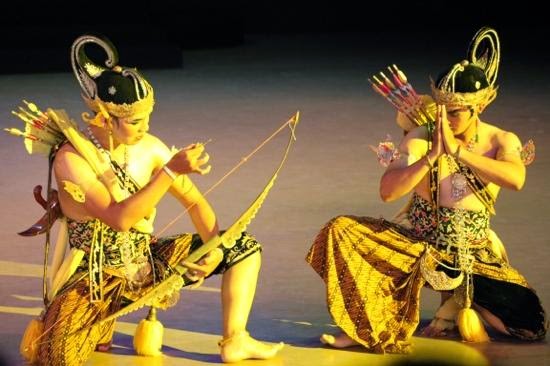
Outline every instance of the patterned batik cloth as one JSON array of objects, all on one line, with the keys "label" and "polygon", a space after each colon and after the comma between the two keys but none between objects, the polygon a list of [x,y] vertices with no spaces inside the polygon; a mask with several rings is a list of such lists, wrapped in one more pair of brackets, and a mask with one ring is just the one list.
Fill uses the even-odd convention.
[{"label": "patterned batik cloth", "polygon": [[[86,253],[77,271],[49,305],[43,317],[44,323],[44,333],[39,341],[39,364],[45,365],[68,366],[82,365],[87,360],[98,344],[105,344],[111,342],[115,321],[106,322],[98,326],[92,326],[135,300],[154,286],[175,273],[174,267],[186,259],[188,255],[203,244],[198,234],[183,234],[162,238],[152,243],[150,235],[131,230],[129,235],[132,245],[131,256],[133,263],[145,269],[138,279],[128,276],[125,265],[121,260],[120,250],[116,244],[121,235],[126,235],[125,241],[129,234],[117,232],[102,223],[103,237],[101,272],[102,301],[90,302],[90,283],[89,268],[96,269],[89,264],[91,241],[93,236],[95,221],[81,223],[68,220],[70,246],[84,250]],[[262,249],[260,245],[250,234],[244,233],[232,248],[224,250],[224,258],[212,274],[221,274],[245,258]],[[179,291],[166,298],[165,307],[173,306],[178,301]],[[193,282],[184,276],[185,286]],[[146,258],[145,266],[142,258]]]},{"label": "patterned batik cloth", "polygon": [[[381,219],[352,216],[340,216],[329,221],[317,236],[307,256],[306,260],[325,282],[328,309],[335,323],[350,337],[374,353],[405,353],[410,351],[410,340],[419,322],[419,302],[420,290],[426,283],[420,268],[422,258],[430,246],[430,257],[435,260],[425,261],[432,271],[445,269],[437,262],[450,266],[456,265],[456,248],[446,244],[443,236],[436,240],[437,225],[436,214],[427,201],[415,194],[409,212],[410,228]],[[474,302],[486,308],[501,319],[511,334],[526,340],[536,340],[544,338],[548,325],[544,311],[537,296],[520,274],[492,252],[487,237],[488,213],[484,211],[461,211],[462,219],[469,227],[465,230],[472,241],[471,253],[474,257],[473,274]],[[458,230],[452,226],[454,210],[449,208],[439,208],[439,214],[444,230],[452,237]],[[454,293],[464,292],[464,286],[460,286]]]}]

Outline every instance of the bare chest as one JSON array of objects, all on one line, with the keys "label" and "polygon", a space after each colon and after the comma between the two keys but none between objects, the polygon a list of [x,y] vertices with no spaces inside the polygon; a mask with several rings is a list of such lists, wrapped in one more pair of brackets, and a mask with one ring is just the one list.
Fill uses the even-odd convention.
[{"label": "bare chest", "polygon": [[[482,210],[484,206],[467,182],[466,176],[461,172],[458,165],[452,157],[448,155],[442,155],[438,161],[439,176],[438,189],[439,206],[454,208],[458,207],[469,210]],[[427,200],[431,201],[430,180],[430,175],[428,173],[414,190],[422,197]],[[487,181],[482,175],[478,174],[478,176],[492,195],[496,198],[501,187]],[[494,149],[489,149],[483,155],[493,159],[496,152]]]},{"label": "bare chest", "polygon": [[113,152],[109,158],[111,159],[115,168],[119,170],[119,175],[123,181],[126,179],[134,181],[138,186],[140,188],[146,185],[150,180],[152,175],[156,168],[156,159],[149,153],[140,146],[128,146],[118,151]]}]

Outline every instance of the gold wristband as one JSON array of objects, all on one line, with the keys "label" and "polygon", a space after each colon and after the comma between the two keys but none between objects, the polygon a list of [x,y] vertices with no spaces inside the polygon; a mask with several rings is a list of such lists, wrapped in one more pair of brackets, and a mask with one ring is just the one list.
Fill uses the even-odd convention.
[{"label": "gold wristband", "polygon": [[162,168],[162,169],[173,181],[177,179],[177,174],[170,169],[167,165],[164,165]]},{"label": "gold wristband", "polygon": [[459,159],[460,152],[461,148],[461,145],[458,145],[458,147],[453,155],[456,161],[460,160]]},{"label": "gold wristband", "polygon": [[426,160],[427,164],[431,170],[433,168],[433,164],[430,160],[429,156],[427,155],[424,156],[424,157]]}]

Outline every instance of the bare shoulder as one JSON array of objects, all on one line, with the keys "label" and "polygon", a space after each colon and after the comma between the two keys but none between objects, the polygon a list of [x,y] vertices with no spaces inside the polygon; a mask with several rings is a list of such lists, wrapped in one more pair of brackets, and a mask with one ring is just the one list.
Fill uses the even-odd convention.
[{"label": "bare shoulder", "polygon": [[522,146],[520,139],[514,132],[508,131],[488,123],[483,123],[482,125],[485,132],[491,142],[492,145],[496,151],[496,156],[497,160],[506,160],[513,161],[521,158],[520,157]]},{"label": "bare shoulder", "polygon": [[146,133],[140,142],[141,145],[142,143],[145,147],[155,149],[167,149],[166,145],[161,139],[154,135],[147,133]]},{"label": "bare shoulder", "polygon": [[55,156],[54,163],[54,167],[56,170],[70,168],[74,165],[84,160],[78,151],[69,143],[65,143],[57,152]]},{"label": "bare shoulder", "polygon": [[170,149],[161,139],[154,135],[147,133],[139,143],[140,145],[140,150],[147,154],[150,159],[155,162],[155,166],[159,166],[162,165],[171,158],[172,154]]},{"label": "bare shoulder", "polygon": [[514,132],[508,131],[488,123],[483,123],[484,127],[494,144],[499,148],[514,148],[521,147],[521,143],[519,138]]},{"label": "bare shoulder", "polygon": [[75,182],[83,182],[89,180],[96,180],[96,175],[88,163],[70,143],[65,143],[56,154],[54,161],[54,169],[56,176],[60,179],[65,179]]},{"label": "bare shoulder", "polygon": [[427,146],[428,136],[428,130],[426,126],[418,126],[405,135],[400,145],[400,151],[406,153],[413,154],[419,157],[423,155],[427,152],[428,144]]}]

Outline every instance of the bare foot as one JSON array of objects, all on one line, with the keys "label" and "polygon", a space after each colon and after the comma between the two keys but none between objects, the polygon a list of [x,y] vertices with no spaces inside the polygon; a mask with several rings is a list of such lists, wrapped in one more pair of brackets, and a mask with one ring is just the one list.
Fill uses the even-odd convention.
[{"label": "bare foot", "polygon": [[449,320],[435,317],[427,327],[422,330],[421,335],[427,337],[445,337],[451,333],[456,333],[457,326],[453,320]]},{"label": "bare foot", "polygon": [[236,362],[247,359],[268,359],[273,357],[283,348],[284,344],[283,342],[273,345],[265,344],[254,339],[245,330],[234,335],[219,342],[221,358],[224,363],[229,363]]},{"label": "bare foot", "polygon": [[359,345],[359,343],[351,338],[345,333],[340,333],[339,335],[321,334],[320,341],[324,344],[337,348],[344,348]]}]

